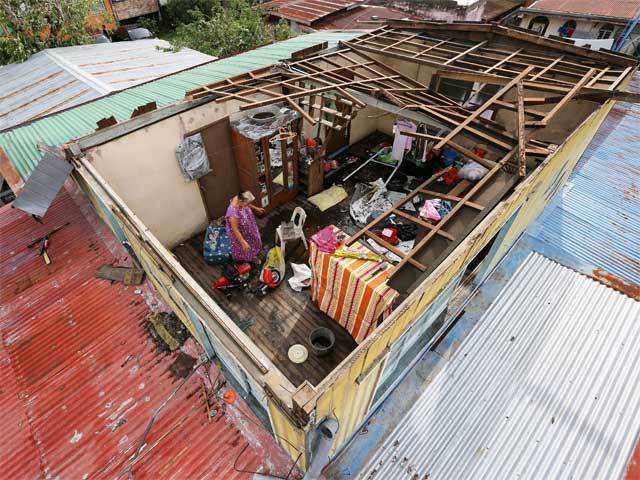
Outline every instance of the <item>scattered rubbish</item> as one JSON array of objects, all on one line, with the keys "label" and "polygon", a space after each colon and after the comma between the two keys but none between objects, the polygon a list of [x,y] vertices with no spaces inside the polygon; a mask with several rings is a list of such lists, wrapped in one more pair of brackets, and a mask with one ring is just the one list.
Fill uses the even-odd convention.
[{"label": "scattered rubbish", "polygon": [[458,177],[464,179],[471,181],[477,181],[481,179],[488,173],[488,169],[477,163],[478,162],[470,161],[462,167],[458,172]]},{"label": "scattered rubbish", "polygon": [[44,262],[48,265],[51,263],[51,259],[47,250],[50,244],[50,240],[53,235],[64,227],[69,225],[69,222],[62,225],[55,228],[43,236],[36,239],[27,245],[28,249],[38,246],[38,254],[43,257]]},{"label": "scattered rubbish", "polygon": [[134,285],[139,285],[143,283],[145,276],[145,271],[142,269],[134,267],[118,267],[107,264],[104,264],[99,267],[94,276],[98,278],[122,283],[127,286]]},{"label": "scattered rubbish", "polygon": [[298,364],[302,363],[307,360],[308,356],[308,350],[303,345],[299,344],[294,344],[289,348],[288,353],[288,358],[294,363]]},{"label": "scattered rubbish", "polygon": [[234,319],[234,320],[236,324],[242,331],[246,331],[247,330],[255,324],[255,320],[252,318],[248,318],[242,320],[238,319]]},{"label": "scattered rubbish", "polygon": [[187,378],[193,369],[193,368],[196,363],[196,359],[187,354],[183,352],[179,352],[177,357],[174,362],[170,365],[169,370],[176,376],[182,378]]},{"label": "scattered rubbish", "polygon": [[310,286],[311,277],[312,273],[310,268],[305,264],[299,264],[291,263],[291,267],[293,271],[293,276],[288,279],[289,286],[295,291],[300,292],[305,288]]},{"label": "scattered rubbish", "polygon": [[177,350],[189,337],[189,333],[184,325],[173,312],[169,313],[165,312],[157,312],[151,314],[147,317],[148,323],[148,329],[159,350],[167,352]]},{"label": "scattered rubbish", "polygon": [[225,391],[222,397],[225,402],[226,403],[230,405],[234,403],[237,397],[237,393],[232,389],[227,389],[229,390]]}]

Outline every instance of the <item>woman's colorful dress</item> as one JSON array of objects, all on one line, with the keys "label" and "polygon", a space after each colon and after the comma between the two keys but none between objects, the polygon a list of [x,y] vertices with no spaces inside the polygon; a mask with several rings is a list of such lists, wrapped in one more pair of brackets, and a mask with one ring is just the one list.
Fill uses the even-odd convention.
[{"label": "woman's colorful dress", "polygon": [[[250,207],[237,207],[230,203],[225,216],[225,221],[227,233],[231,243],[231,256],[235,262],[255,262],[262,247],[262,243],[259,232],[253,212]],[[232,230],[230,220],[233,217],[237,218],[239,231],[251,248],[247,251],[243,250],[240,242]]]}]

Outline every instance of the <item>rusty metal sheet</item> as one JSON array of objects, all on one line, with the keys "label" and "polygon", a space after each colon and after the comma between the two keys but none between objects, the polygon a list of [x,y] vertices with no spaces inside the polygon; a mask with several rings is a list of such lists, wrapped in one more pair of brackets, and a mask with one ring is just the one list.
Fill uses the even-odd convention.
[{"label": "rusty metal sheet", "polygon": [[640,2],[633,0],[538,0],[529,6],[529,8],[536,11],[540,10],[554,12],[570,13],[588,16],[604,16],[616,18],[633,19],[640,6]]},{"label": "rusty metal sheet", "polygon": [[[151,417],[181,381],[169,370],[177,355],[160,353],[144,329],[144,321],[152,305],[158,302],[150,286],[125,286],[94,278],[94,272],[101,264],[130,261],[126,252],[100,222],[82,196],[71,195],[65,186],[40,224],[19,210],[6,206],[0,208],[0,383],[0,437],[0,470],[5,478],[123,478]],[[207,376],[198,372],[191,377],[158,416],[146,439],[147,444],[132,467],[133,478],[251,478],[250,474],[240,470],[286,475],[292,464],[240,398],[209,423],[201,387]],[[53,263],[47,266],[33,250],[26,247],[31,241],[63,223],[70,222],[53,237],[48,249]],[[202,351],[192,343],[189,355],[196,356]],[[214,379],[219,372],[212,366],[209,376]]]},{"label": "rusty metal sheet", "polygon": [[347,0],[273,0],[261,5],[263,9],[272,15],[308,25],[327,16],[344,10],[358,3],[358,2]]}]

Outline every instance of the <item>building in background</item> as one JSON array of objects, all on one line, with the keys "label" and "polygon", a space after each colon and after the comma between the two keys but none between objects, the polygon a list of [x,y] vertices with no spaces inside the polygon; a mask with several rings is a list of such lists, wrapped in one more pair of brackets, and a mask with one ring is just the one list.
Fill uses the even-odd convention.
[{"label": "building in background", "polygon": [[138,17],[146,15],[160,15],[160,4],[158,0],[103,0],[105,4],[108,4],[114,15],[115,19],[118,23],[130,21]]},{"label": "building in background", "polygon": [[640,53],[640,31],[637,24],[637,18],[640,13],[640,0],[536,0],[529,5],[514,12],[505,19],[506,24],[517,26],[534,31],[542,35],[570,38],[578,45],[588,45],[595,49],[612,49],[638,57]]}]

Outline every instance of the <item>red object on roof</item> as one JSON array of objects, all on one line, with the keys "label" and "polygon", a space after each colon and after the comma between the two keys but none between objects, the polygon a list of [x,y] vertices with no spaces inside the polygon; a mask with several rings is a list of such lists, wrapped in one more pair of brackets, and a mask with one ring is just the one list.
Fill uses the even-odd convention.
[{"label": "red object on roof", "polygon": [[[252,474],[240,470],[286,475],[292,463],[251,413],[241,397],[209,421],[205,399],[208,378],[204,366],[197,371],[159,413],[146,438],[146,444],[133,464],[131,460],[153,415],[182,381],[169,369],[178,355],[159,352],[144,328],[145,318],[150,310],[145,299],[154,305],[154,292],[148,286],[130,287],[93,278],[98,266],[118,260],[127,265],[126,252],[96,216],[82,195],[68,186],[60,192],[41,224],[22,212],[9,206],[0,207],[0,419],[0,468],[2,478],[128,478],[125,471],[130,466],[133,478],[251,478]],[[49,248],[50,266],[27,244],[66,222],[70,222],[51,237]],[[191,357],[200,349],[191,343]],[[209,376],[216,379],[217,371],[213,366]]]},{"label": "red object on roof", "polygon": [[630,19],[634,18],[640,9],[640,0],[537,0],[528,7],[531,9],[553,12],[569,13],[588,16],[602,16],[626,19]]},{"label": "red object on roof", "polygon": [[259,5],[271,15],[282,18],[295,21],[305,25],[310,25],[314,22],[329,15],[343,10],[358,3],[352,0],[273,0]]}]

